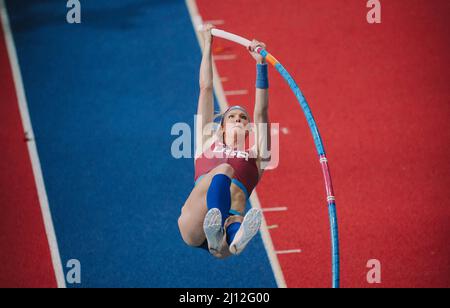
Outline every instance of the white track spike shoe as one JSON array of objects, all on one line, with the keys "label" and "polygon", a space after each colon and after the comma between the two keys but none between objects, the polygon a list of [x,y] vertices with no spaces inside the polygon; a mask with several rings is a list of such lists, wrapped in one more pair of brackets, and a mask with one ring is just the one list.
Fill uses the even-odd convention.
[{"label": "white track spike shoe", "polygon": [[208,244],[208,248],[210,253],[214,254],[219,252],[223,241],[224,233],[222,226],[222,216],[220,210],[216,208],[211,208],[207,213],[205,217],[203,225],[203,229],[205,233]]},{"label": "white track spike shoe", "polygon": [[239,255],[245,248],[252,238],[256,235],[260,228],[262,219],[262,214],[261,210],[252,208],[245,216],[243,221],[232,242],[229,247],[230,253],[235,255]]}]

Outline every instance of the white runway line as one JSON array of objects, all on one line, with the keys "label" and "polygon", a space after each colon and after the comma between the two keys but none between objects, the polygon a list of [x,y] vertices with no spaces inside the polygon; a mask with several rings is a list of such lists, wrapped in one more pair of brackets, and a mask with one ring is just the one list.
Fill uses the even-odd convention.
[{"label": "white runway line", "polygon": [[[286,284],[283,272],[276,253],[274,247],[273,242],[271,238],[265,217],[262,214],[262,221],[260,231],[264,246],[268,255],[269,259],[277,284],[279,288],[287,288],[287,284]],[[255,189],[250,197],[250,202],[254,208],[257,208],[262,210],[261,205],[256,191]]]},{"label": "white runway line", "polygon": [[57,284],[60,289],[66,287],[64,274],[56,236],[51,214],[40,162],[36,145],[26,97],[15,45],[11,30],[8,16],[4,0],[0,0],[0,17],[4,32],[9,59],[11,65],[21,118],[23,127],[27,140],[27,144],[33,172],[39,201],[46,234]]},{"label": "white runway line", "polygon": [[231,91],[226,91],[223,93],[227,96],[232,96],[247,95],[248,93],[248,91],[246,90],[229,90]]},{"label": "white runway line", "polygon": [[303,251],[300,249],[295,249],[291,250],[284,250],[276,251],[275,253],[278,255],[283,254],[287,254],[300,253]]},{"label": "white runway line", "polygon": [[213,59],[216,61],[226,61],[235,60],[237,57],[237,55],[233,54],[228,54],[226,55],[213,55]]},{"label": "white runway line", "polygon": [[222,25],[226,24],[225,23],[224,20],[208,20],[203,22],[206,24],[211,24],[215,26]]},{"label": "white runway line", "polygon": [[265,212],[275,212],[286,211],[289,209],[286,207],[275,207],[271,208],[262,208],[262,211]]}]

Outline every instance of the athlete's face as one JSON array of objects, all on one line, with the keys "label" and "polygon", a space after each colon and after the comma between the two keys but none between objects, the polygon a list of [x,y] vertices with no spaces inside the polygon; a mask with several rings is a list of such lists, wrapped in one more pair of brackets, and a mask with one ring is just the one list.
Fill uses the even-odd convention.
[{"label": "athlete's face", "polygon": [[224,141],[226,144],[238,141],[236,142],[242,146],[245,146],[245,142],[249,134],[249,126],[248,128],[249,120],[248,115],[244,112],[240,110],[231,110],[224,115],[223,124],[222,128],[224,132]]},{"label": "athlete's face", "polygon": [[248,124],[249,124],[249,120],[247,114],[244,112],[240,110],[232,110],[226,114],[224,120],[223,124],[224,126],[224,130],[229,134],[235,134],[244,133]]}]

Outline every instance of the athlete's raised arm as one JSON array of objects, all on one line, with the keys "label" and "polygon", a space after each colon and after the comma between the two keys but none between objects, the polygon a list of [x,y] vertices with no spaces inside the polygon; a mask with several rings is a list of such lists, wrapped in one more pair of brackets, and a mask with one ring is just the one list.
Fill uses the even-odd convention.
[{"label": "athlete's raised arm", "polygon": [[[200,91],[198,103],[197,114],[198,118],[197,123],[197,135],[198,137],[202,136],[202,145],[204,145],[209,136],[203,134],[203,130],[206,125],[213,122],[214,112],[213,89],[213,79],[212,56],[212,44],[213,38],[210,30],[215,27],[207,23],[203,28],[201,32],[201,35],[203,39],[203,55],[200,70],[200,76],[199,81]],[[201,154],[203,151],[199,143],[195,145],[196,157]]]},{"label": "athlete's raised arm", "polygon": [[254,122],[256,130],[256,142],[258,159],[259,163],[270,160],[270,156],[268,151],[270,151],[270,129],[268,109],[269,108],[268,87],[268,67],[264,57],[254,50],[258,47],[266,48],[265,44],[256,40],[253,40],[249,48],[249,52],[256,61],[257,62],[256,67],[257,72],[256,81],[255,106],[254,107]]}]

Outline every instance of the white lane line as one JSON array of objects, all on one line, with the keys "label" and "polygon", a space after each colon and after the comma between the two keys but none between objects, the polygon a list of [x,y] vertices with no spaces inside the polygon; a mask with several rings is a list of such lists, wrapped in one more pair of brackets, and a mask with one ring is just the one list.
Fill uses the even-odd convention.
[{"label": "white lane line", "polygon": [[223,20],[208,20],[203,22],[206,24],[211,24],[216,26],[220,25],[224,25],[225,23],[225,21]]},{"label": "white lane line", "polygon": [[220,77],[220,80],[223,84],[223,82],[227,82],[230,80],[226,77]]},{"label": "white lane line", "polygon": [[289,209],[286,207],[274,207],[270,208],[262,208],[262,211],[265,212],[275,212],[286,211]]},{"label": "white lane line", "polygon": [[248,93],[248,91],[246,90],[228,90],[230,91],[226,91],[223,93],[227,96],[232,96],[247,95]]},{"label": "white lane line", "polygon": [[279,227],[278,225],[269,225],[271,226],[267,226],[267,228],[268,230],[275,229]]},{"label": "white lane line", "polygon": [[[278,288],[287,288],[284,276],[276,253],[273,244],[264,215],[263,216],[260,231],[264,246],[268,255],[269,261],[271,265]],[[213,82],[217,100],[222,111],[225,111],[228,107],[227,99],[224,93],[222,85],[213,59]],[[196,30],[202,23],[202,19],[199,13],[195,0],[185,0],[189,11],[195,32],[201,48],[203,48],[201,38],[199,34]],[[250,202],[254,208],[262,209],[259,201],[257,193],[255,189],[250,197]]]},{"label": "white lane line", "polygon": [[3,27],[8,53],[13,75],[22,122],[23,128],[28,140],[27,144],[33,171],[45,229],[46,234],[49,245],[53,267],[55,274],[57,285],[60,289],[66,287],[64,274],[56,236],[50,210],[39,158],[36,146],[25,93],[23,82],[17,57],[17,53],[12,34],[4,0],[0,0],[0,6],[1,22]]},{"label": "white lane line", "polygon": [[227,54],[225,55],[213,55],[213,59],[216,61],[224,61],[235,60],[237,57],[237,55],[233,54]]},{"label": "white lane line", "polygon": [[[287,288],[287,284],[286,284],[283,272],[276,253],[274,247],[273,242],[271,238],[265,217],[262,214],[262,221],[260,230],[262,239],[267,252],[276,281],[279,288]],[[258,197],[257,193],[255,189],[250,197],[250,202],[254,208],[261,209],[261,204]]]},{"label": "white lane line", "polygon": [[300,253],[303,251],[300,249],[295,249],[291,250],[284,250],[276,251],[277,256],[278,255],[283,254],[287,254]]}]

